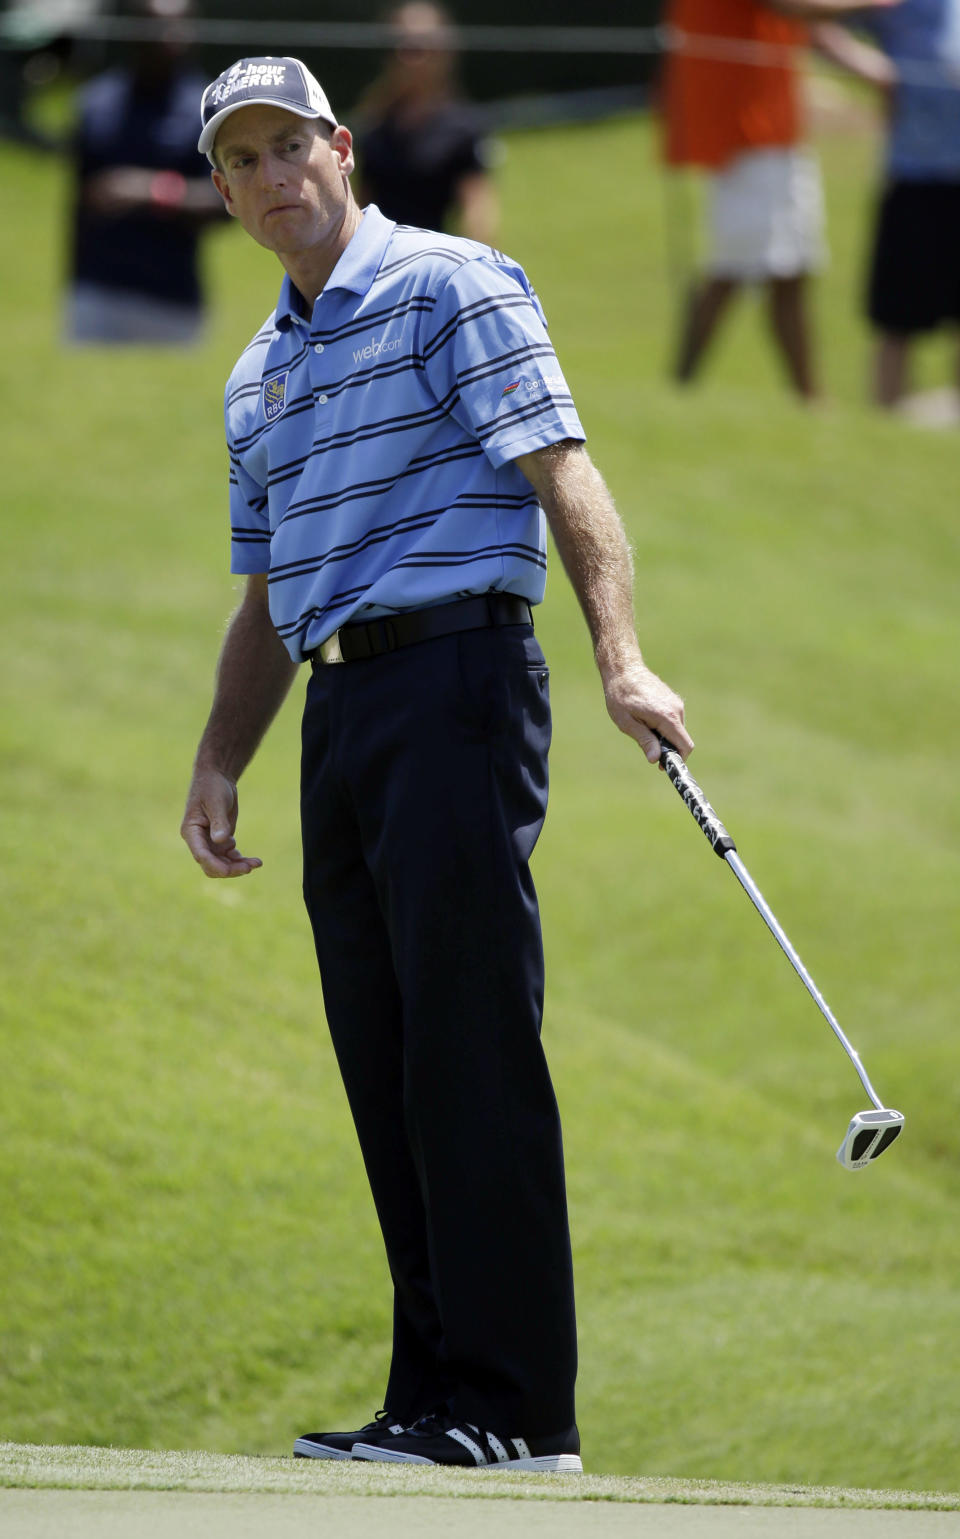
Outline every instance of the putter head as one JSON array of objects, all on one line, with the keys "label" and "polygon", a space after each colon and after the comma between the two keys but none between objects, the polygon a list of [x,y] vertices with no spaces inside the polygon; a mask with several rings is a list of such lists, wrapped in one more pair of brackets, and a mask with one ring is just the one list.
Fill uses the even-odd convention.
[{"label": "putter head", "polygon": [[875,1161],[900,1135],[905,1121],[903,1114],[893,1109],[860,1111],[853,1117],[837,1154],[837,1159],[847,1170],[862,1170]]}]

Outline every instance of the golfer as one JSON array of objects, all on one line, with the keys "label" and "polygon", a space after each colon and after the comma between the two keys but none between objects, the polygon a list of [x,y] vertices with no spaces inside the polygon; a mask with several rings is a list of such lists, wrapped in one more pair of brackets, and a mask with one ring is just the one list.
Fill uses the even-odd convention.
[{"label": "golfer", "polygon": [[537,903],[528,863],[547,810],[548,672],[531,620],[545,588],[545,515],[589,625],[610,716],[656,762],[658,730],[688,754],[682,702],[644,663],[634,629],[629,548],[609,494],[582,446],[584,435],[528,278],[510,258],[479,244],[388,222],[373,205],[361,211],[351,194],[352,142],[313,75],[295,58],[253,58],[238,61],[203,93],[200,143],[228,211],[286,270],[276,307],[241,355],[226,388],[233,568],[247,583],[221,649],[213,705],[198,750],[181,833],[207,876],[243,877],[262,863],[236,847],[237,783],[303,663],[310,664],[303,719],[301,800],[305,900],[314,933],[327,1017],[381,1225],[394,1289],[393,1352],[381,1413],[353,1432],[304,1434],[294,1446],[302,1456],[579,1471],[574,1300],[559,1115],[540,1040],[544,968]]}]

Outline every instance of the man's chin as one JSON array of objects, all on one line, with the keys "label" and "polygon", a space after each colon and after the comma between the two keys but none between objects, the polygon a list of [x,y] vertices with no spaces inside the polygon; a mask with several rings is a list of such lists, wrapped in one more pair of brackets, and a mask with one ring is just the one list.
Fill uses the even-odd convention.
[{"label": "man's chin", "polygon": [[289,228],[281,228],[278,221],[274,230],[268,225],[259,231],[256,237],[259,244],[279,256],[300,252],[308,248],[311,243],[302,233],[298,234]]}]

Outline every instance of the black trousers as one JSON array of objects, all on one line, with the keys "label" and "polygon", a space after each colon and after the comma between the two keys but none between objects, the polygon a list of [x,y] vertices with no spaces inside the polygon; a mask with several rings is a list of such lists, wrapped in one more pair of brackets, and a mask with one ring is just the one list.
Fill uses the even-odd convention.
[{"label": "black trousers", "polygon": [[561,1431],[573,1423],[577,1343],[559,1115],[541,1043],[543,960],[537,900],[528,864],[546,812],[550,714],[546,665],[531,626],[510,626],[438,638],[370,659],[316,668],[308,688],[303,722],[302,805],[305,897],[317,948],[326,1013],[380,1222],[394,1286],[393,1352],[384,1405],[406,1424],[437,1408],[506,1436]]}]

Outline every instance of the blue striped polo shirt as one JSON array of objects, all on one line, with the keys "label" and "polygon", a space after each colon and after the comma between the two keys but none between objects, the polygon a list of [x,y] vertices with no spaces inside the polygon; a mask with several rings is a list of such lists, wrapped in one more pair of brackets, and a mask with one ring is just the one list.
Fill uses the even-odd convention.
[{"label": "blue striped polo shirt", "polygon": [[370,205],[307,320],[286,277],[276,309],[242,354],[226,386],[225,415],[229,453],[233,573],[269,573],[270,614],[293,659],[299,660],[347,621],[420,608],[491,590],[522,595],[535,604],[543,597],[546,562],[546,523],[534,491],[512,460],[562,439],[585,437],[549,339],[541,306],[521,267],[500,253],[472,242],[392,223]]}]

